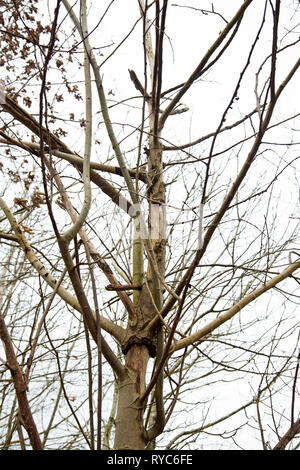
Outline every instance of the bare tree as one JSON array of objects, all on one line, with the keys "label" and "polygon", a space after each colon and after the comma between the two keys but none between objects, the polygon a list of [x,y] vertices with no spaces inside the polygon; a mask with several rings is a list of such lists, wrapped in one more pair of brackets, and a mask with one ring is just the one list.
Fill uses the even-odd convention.
[{"label": "bare tree", "polygon": [[204,2],[200,9],[196,3],[137,0],[133,2],[108,1],[104,2],[59,0],[50,2],[8,0],[0,2],[1,64],[2,68],[0,145],[2,150],[1,237],[2,264],[0,333],[3,344],[0,369],[2,388],[0,420],[1,448],[114,449],[260,448],[267,449],[298,448],[299,428],[298,370],[299,364],[299,211],[298,169],[299,165],[299,93],[296,83],[299,70],[299,5],[293,1],[257,0]]}]

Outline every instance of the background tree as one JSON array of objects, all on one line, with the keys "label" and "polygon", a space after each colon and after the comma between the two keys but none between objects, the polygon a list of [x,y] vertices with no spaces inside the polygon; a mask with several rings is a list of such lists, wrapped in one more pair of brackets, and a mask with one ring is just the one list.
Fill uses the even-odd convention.
[{"label": "background tree", "polygon": [[0,200],[2,266],[0,332],[2,343],[0,372],[2,385],[0,423],[2,448],[110,449],[255,448],[272,449],[297,448],[300,427],[298,406],[299,324],[297,309],[299,302],[299,191],[298,187],[299,123],[297,78],[299,66],[299,2],[263,1],[204,2],[200,9],[196,2],[140,1],[129,3],[115,0],[108,2],[54,0],[50,2],[8,0],[1,2],[1,151],[2,192]]}]

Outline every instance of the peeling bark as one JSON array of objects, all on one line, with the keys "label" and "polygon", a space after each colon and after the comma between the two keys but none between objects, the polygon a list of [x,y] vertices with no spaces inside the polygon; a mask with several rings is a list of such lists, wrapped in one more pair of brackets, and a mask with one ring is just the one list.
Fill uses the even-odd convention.
[{"label": "peeling bark", "polygon": [[145,377],[149,356],[149,352],[147,346],[134,344],[129,350],[126,356],[126,369],[125,378],[119,382],[119,396],[118,411],[116,421],[116,428],[114,450],[144,450],[146,443],[143,426],[143,421],[144,407],[140,399],[145,389]]}]

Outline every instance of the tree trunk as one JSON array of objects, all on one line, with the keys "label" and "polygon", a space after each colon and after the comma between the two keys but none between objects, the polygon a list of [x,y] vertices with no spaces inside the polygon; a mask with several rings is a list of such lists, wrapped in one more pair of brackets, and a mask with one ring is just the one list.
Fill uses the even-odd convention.
[{"label": "tree trunk", "polygon": [[144,406],[140,403],[140,398],[145,389],[145,375],[149,358],[149,352],[147,346],[143,345],[133,344],[126,354],[126,372],[124,377],[119,382],[119,397],[116,426],[114,450],[144,450],[146,443],[143,430],[143,424]]}]

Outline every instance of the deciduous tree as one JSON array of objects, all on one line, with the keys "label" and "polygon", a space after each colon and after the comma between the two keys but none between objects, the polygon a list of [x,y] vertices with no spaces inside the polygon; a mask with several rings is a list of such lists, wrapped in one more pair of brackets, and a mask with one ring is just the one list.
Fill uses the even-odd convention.
[{"label": "deciduous tree", "polygon": [[296,448],[299,431],[298,375],[299,359],[299,190],[297,186],[299,175],[299,89],[299,7],[297,1],[251,0],[227,2],[171,2],[164,0],[125,2],[9,0],[0,2],[1,64],[1,152],[2,192],[0,200],[2,265],[0,335],[3,342],[0,368],[2,387],[0,424],[2,448],[174,449],[195,448],[255,448],[274,449]]}]

